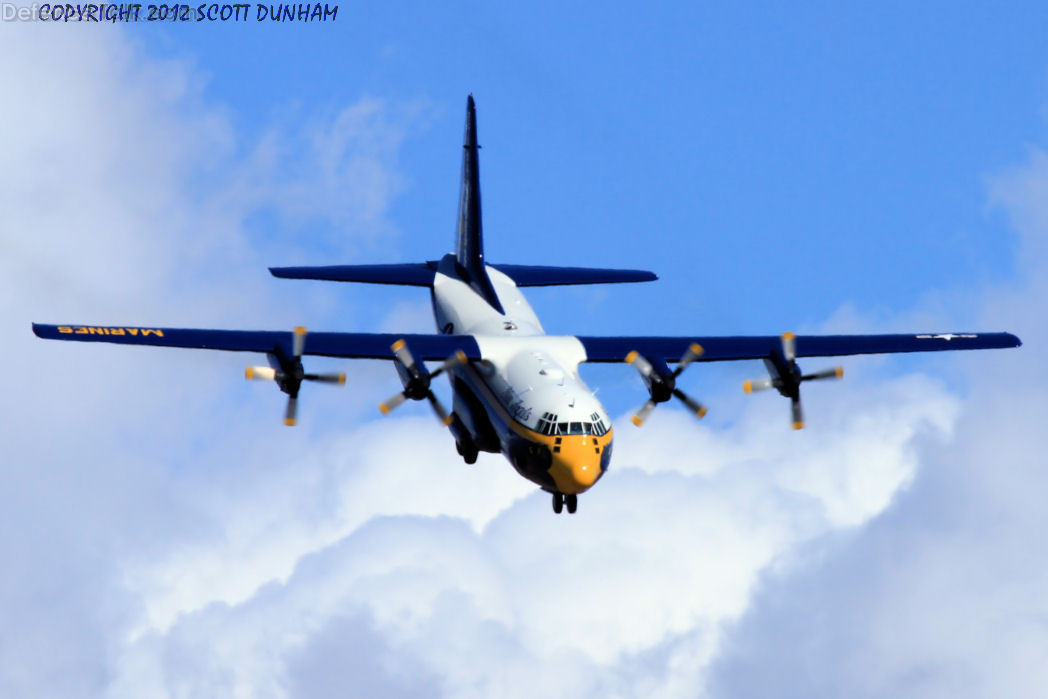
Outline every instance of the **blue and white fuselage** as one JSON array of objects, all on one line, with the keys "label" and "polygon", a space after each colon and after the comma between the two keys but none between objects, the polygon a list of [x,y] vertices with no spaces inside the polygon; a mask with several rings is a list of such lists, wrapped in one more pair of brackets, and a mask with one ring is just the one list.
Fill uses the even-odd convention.
[{"label": "blue and white fuselage", "polygon": [[584,492],[600,478],[610,462],[613,435],[609,416],[578,374],[578,365],[587,358],[583,346],[575,337],[547,336],[535,313],[513,280],[489,265],[485,271],[503,310],[501,314],[458,275],[453,254],[442,259],[432,284],[432,302],[438,329],[445,333],[471,335],[476,341],[484,359],[451,370],[450,375],[454,397],[454,414],[466,433],[459,437],[459,450],[469,452],[471,446],[481,451],[502,452],[520,474],[549,491],[573,495]]}]

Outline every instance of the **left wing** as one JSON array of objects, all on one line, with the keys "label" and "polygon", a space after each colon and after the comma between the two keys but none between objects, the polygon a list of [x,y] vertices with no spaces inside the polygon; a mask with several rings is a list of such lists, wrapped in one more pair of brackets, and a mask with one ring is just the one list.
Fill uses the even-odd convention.
[{"label": "left wing", "polygon": [[[669,362],[676,362],[687,353],[691,344],[698,343],[703,351],[694,361],[722,361],[769,358],[781,351],[783,339],[779,336],[719,336],[663,337],[641,336],[608,337],[580,336],[579,340],[585,349],[587,362],[624,362],[629,353],[635,351],[649,358]],[[996,349],[1018,347],[1022,343],[1014,334],[996,333],[882,334],[878,335],[799,335],[794,337],[796,357],[814,357],[958,350]]]},{"label": "left wing", "polygon": [[[251,351],[294,356],[294,332],[166,328],[148,327],[65,325],[47,325],[33,323],[33,332],[39,337],[47,339],[236,351]],[[461,350],[468,359],[481,359],[480,350],[472,336],[459,335],[311,332],[306,336],[301,354],[345,358],[395,359],[396,355],[391,345],[402,339],[415,355],[424,360],[444,360]]]}]

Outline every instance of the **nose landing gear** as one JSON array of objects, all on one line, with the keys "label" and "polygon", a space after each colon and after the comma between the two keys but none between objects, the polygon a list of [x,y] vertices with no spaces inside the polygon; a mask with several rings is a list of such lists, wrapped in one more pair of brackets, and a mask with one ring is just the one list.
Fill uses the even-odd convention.
[{"label": "nose landing gear", "polygon": [[577,495],[573,494],[566,495],[559,492],[552,493],[552,504],[554,512],[560,514],[566,504],[569,514],[574,514],[577,509]]}]

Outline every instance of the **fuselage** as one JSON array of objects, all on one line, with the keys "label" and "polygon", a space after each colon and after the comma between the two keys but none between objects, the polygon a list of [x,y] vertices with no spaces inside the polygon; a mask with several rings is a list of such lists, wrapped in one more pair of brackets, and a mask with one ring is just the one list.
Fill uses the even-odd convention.
[{"label": "fuselage", "polygon": [[586,491],[602,476],[610,462],[613,434],[609,416],[578,374],[578,366],[585,358],[585,350],[576,338],[546,335],[537,316],[513,280],[492,267],[485,268],[504,313],[500,313],[459,277],[452,254],[442,260],[432,286],[432,301],[437,328],[441,333],[473,335],[485,359],[449,371],[454,397],[454,413],[462,421],[479,451],[502,452],[520,474],[550,492],[572,495]]}]

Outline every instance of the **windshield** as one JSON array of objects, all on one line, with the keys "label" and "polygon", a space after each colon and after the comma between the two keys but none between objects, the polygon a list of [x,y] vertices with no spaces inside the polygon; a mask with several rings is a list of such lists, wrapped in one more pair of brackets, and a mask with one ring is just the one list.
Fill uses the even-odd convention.
[{"label": "windshield", "polygon": [[562,422],[558,421],[558,415],[547,412],[544,412],[538,422],[537,431],[545,435],[587,435],[602,436],[608,432],[608,427],[600,416],[596,413],[591,414],[590,421],[580,421]]}]

